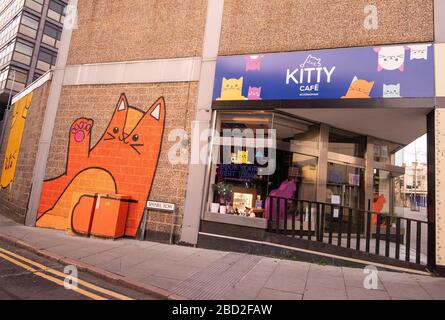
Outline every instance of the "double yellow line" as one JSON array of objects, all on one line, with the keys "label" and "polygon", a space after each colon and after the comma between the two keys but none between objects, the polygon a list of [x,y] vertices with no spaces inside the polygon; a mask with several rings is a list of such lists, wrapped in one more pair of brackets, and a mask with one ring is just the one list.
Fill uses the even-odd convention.
[{"label": "double yellow line", "polygon": [[[7,261],[16,265],[40,277],[64,287],[64,281],[51,275],[55,275],[64,279],[69,275],[66,274],[51,268],[4,249],[0,247],[0,257]],[[108,300],[108,297],[120,300],[133,300],[133,299],[124,295],[103,288],[90,283],[81,279],[77,279],[77,283],[82,286],[96,292],[96,293],[77,287],[73,287],[72,290],[93,300]]]}]

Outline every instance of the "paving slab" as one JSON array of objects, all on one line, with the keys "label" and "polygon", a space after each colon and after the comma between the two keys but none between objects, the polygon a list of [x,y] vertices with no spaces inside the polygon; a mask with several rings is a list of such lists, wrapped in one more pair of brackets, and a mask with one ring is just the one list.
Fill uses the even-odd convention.
[{"label": "paving slab", "polygon": [[390,300],[390,296],[389,295],[386,291],[382,290],[368,290],[363,288],[353,287],[348,287],[347,285],[346,289],[348,300]]},{"label": "paving slab", "polygon": [[292,293],[303,294],[305,290],[307,281],[307,270],[303,271],[297,269],[292,271],[289,267],[285,268],[281,268],[278,266],[265,285],[265,288],[283,291]]},{"label": "paving slab", "polygon": [[336,288],[329,288],[321,286],[314,286],[310,288],[305,289],[307,290],[306,291],[303,296],[303,300],[347,300],[347,298],[346,289]]},{"label": "paving slab", "polygon": [[276,290],[271,289],[267,288],[264,288],[260,293],[257,298],[257,300],[288,300],[286,301],[293,300],[302,300],[303,296],[302,295],[293,293]]},{"label": "paving slab", "polygon": [[434,281],[428,282],[427,281],[423,282],[419,281],[419,285],[425,290],[432,299],[437,300],[445,300],[445,283],[441,282],[432,282]]},{"label": "paving slab", "polygon": [[401,299],[418,300],[432,300],[433,298],[429,295],[425,289],[418,284],[406,284],[398,282],[388,282],[384,284],[385,288],[391,299],[397,300]]}]

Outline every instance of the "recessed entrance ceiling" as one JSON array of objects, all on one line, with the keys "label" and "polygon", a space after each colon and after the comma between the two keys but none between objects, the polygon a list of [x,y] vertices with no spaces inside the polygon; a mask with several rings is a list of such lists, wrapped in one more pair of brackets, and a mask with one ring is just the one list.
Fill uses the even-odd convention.
[{"label": "recessed entrance ceiling", "polygon": [[385,140],[398,143],[403,145],[407,145],[423,135],[427,133],[426,122],[427,124],[426,115],[433,109],[423,108],[389,109],[339,109],[282,109],[281,111],[305,119],[321,123],[325,123],[337,128],[346,130],[365,135],[373,136]]}]

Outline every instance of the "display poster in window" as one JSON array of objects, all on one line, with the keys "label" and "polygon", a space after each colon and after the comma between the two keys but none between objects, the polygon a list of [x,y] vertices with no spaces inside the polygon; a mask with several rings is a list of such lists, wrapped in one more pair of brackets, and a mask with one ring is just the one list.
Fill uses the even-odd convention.
[{"label": "display poster in window", "polygon": [[360,185],[360,175],[354,174],[349,174],[349,185],[354,186],[355,186],[359,187]]}]

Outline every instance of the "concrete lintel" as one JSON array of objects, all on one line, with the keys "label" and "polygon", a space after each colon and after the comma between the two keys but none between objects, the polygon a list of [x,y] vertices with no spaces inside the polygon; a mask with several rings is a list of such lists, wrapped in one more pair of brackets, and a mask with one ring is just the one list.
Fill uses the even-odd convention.
[{"label": "concrete lintel", "polygon": [[201,67],[201,58],[197,57],[189,58],[163,59],[156,60],[136,61],[132,61],[109,63],[103,63],[79,65],[70,65],[66,67],[65,76],[63,81],[63,85],[80,85],[103,84],[156,83],[173,82],[185,82],[198,81]]}]

